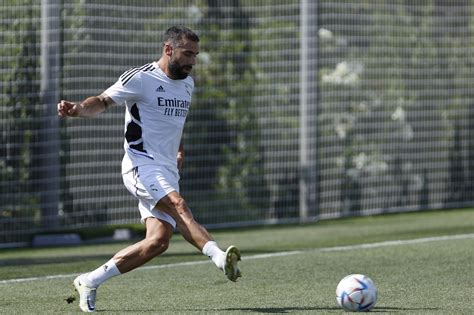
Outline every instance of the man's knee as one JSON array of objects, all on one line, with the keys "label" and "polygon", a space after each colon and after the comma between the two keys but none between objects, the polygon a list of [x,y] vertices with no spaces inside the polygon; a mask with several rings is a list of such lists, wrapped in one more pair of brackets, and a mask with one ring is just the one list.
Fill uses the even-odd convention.
[{"label": "man's knee", "polygon": [[170,238],[166,236],[152,236],[154,237],[150,237],[146,238],[147,250],[150,253],[156,256],[164,252],[168,249],[170,241]]}]

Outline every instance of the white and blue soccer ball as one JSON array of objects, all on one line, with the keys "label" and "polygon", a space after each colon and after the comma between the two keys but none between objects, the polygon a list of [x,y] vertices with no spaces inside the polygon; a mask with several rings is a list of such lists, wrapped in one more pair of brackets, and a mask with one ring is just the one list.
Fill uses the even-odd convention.
[{"label": "white and blue soccer ball", "polygon": [[377,289],[373,281],[367,276],[360,274],[351,274],[342,279],[337,286],[336,291],[336,299],[338,304],[346,311],[361,312],[368,311],[373,308],[377,300]]}]

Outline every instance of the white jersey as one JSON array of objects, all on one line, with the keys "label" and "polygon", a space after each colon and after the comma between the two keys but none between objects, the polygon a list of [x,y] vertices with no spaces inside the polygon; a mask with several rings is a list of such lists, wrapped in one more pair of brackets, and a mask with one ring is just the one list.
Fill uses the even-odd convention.
[{"label": "white jersey", "polygon": [[194,82],[191,77],[181,80],[172,80],[160,69],[157,63],[153,62],[138,68],[133,68],[122,74],[116,83],[109,88],[105,92],[116,104],[126,104],[125,123],[125,138],[124,145],[125,153],[122,163],[122,173],[126,173],[136,166],[152,164],[166,167],[177,172],[177,155],[185,122],[191,102],[191,97],[194,87]]}]

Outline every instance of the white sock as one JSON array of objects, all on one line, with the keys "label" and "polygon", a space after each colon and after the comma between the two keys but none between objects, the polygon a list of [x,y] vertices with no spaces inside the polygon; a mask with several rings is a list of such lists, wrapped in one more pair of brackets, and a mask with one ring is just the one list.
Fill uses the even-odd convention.
[{"label": "white sock", "polygon": [[110,259],[109,261],[104,264],[93,271],[87,274],[86,279],[93,287],[97,287],[104,282],[110,278],[121,274],[116,265],[113,259]]},{"label": "white sock", "polygon": [[220,270],[224,268],[225,253],[218,247],[216,242],[214,241],[208,241],[204,246],[202,250],[202,253],[210,258]]}]

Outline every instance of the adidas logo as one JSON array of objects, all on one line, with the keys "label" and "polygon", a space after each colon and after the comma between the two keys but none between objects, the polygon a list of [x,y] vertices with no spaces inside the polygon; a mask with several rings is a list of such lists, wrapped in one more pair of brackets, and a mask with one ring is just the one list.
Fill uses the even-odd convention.
[{"label": "adidas logo", "polygon": [[164,90],[163,86],[160,85],[157,89],[156,87],[156,92],[165,92],[165,88]]}]

